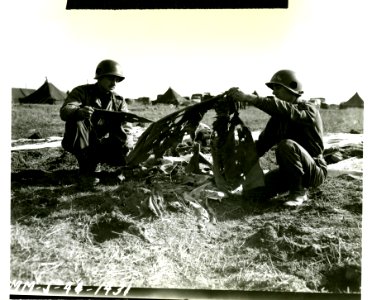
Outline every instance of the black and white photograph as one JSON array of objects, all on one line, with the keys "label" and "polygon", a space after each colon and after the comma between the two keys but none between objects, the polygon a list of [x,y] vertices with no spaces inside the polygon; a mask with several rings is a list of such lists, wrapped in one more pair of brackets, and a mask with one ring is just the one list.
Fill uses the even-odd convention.
[{"label": "black and white photograph", "polygon": [[371,20],[368,1],[318,0],[288,1],[287,7],[235,8],[157,8],[95,9],[68,7],[66,0],[15,0],[7,2],[2,18],[5,47],[3,76],[5,85],[3,138],[10,147],[3,146],[5,188],[3,225],[7,227],[5,265],[9,273],[4,279],[7,296],[117,297],[131,299],[262,299],[257,296],[314,299],[319,295],[337,296],[341,299],[358,299],[370,290],[367,277],[370,252],[368,230],[368,160],[363,154],[368,145],[368,100],[371,96],[370,81],[372,47],[370,41]]}]

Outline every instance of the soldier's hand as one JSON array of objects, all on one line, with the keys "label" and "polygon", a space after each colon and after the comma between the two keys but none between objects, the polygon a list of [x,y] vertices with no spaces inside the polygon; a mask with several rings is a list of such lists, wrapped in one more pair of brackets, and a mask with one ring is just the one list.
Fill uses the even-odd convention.
[{"label": "soldier's hand", "polygon": [[253,94],[245,94],[237,88],[234,87],[234,88],[229,89],[227,92],[227,96],[231,97],[234,101],[241,102],[245,102],[249,105],[253,105],[253,101],[257,99],[257,95]]},{"label": "soldier's hand", "polygon": [[259,96],[258,97],[257,93],[252,93],[254,94],[245,94],[245,101],[246,101],[248,105],[254,105],[254,103],[258,100]]},{"label": "soldier's hand", "polygon": [[83,107],[82,107],[77,110],[77,114],[79,119],[90,119],[94,111],[94,109],[90,106],[85,106]]},{"label": "soldier's hand", "polygon": [[233,98],[233,100],[238,101],[240,100],[242,92],[236,87],[232,87],[234,88],[230,88],[227,92],[226,95],[229,97]]}]

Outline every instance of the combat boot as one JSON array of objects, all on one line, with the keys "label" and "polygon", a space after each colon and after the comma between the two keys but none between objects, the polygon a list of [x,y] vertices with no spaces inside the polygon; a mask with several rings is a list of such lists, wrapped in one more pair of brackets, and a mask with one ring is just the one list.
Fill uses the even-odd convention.
[{"label": "combat boot", "polygon": [[290,190],[288,197],[287,195],[287,199],[284,203],[284,206],[290,207],[294,207],[302,205],[303,203],[304,202],[308,200],[307,190],[303,186],[303,182],[302,176],[297,176],[292,182],[292,186]]},{"label": "combat boot", "polygon": [[79,189],[82,190],[93,190],[96,185],[100,182],[99,178],[95,176],[96,174],[96,170],[98,166],[98,164],[95,160],[88,156],[84,155],[78,155],[77,158],[79,165],[79,176],[77,184]]},{"label": "combat boot", "polygon": [[290,207],[294,207],[302,205],[303,203],[304,202],[308,200],[308,196],[307,191],[306,189],[302,189],[300,190],[290,191],[290,192],[287,199],[284,203],[284,206]]},{"label": "combat boot", "polygon": [[81,174],[78,181],[78,188],[83,191],[85,191],[94,190],[97,185],[99,184],[100,180],[100,179],[91,174]]}]

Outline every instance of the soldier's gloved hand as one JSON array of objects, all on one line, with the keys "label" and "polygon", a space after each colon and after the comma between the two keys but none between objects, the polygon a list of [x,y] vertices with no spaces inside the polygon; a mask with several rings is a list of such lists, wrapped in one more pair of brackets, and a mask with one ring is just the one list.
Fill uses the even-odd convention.
[{"label": "soldier's gloved hand", "polygon": [[241,91],[239,91],[239,88],[235,87],[231,88],[226,92],[226,94],[227,96],[232,98],[233,100],[237,101],[241,100],[239,99],[240,97]]},{"label": "soldier's gloved hand", "polygon": [[245,94],[245,100],[248,105],[254,105],[254,104],[258,99],[259,97],[257,93],[252,93],[254,94]]},{"label": "soldier's gloved hand", "polygon": [[253,105],[253,102],[257,99],[257,95],[253,94],[245,94],[237,88],[232,88],[227,91],[227,96],[232,98],[234,101],[241,102],[245,102],[249,105]]},{"label": "soldier's gloved hand", "polygon": [[94,109],[90,106],[86,106],[79,108],[76,112],[78,119],[90,119],[94,111]]}]

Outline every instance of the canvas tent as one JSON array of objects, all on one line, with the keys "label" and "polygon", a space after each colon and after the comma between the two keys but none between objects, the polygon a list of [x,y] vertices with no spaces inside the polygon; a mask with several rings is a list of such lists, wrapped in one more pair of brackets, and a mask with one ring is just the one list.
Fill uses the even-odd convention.
[{"label": "canvas tent", "polygon": [[31,103],[48,104],[52,104],[61,103],[66,98],[67,94],[61,91],[46,79],[43,85],[41,86],[35,91],[29,95],[25,97],[19,99],[20,104],[21,103]]},{"label": "canvas tent", "polygon": [[358,93],[355,93],[348,101],[340,103],[339,108],[342,109],[348,108],[351,107],[364,108],[364,102],[362,98],[360,97]]},{"label": "canvas tent", "polygon": [[175,91],[170,87],[169,88],[163,95],[158,96],[157,101],[156,99],[155,104],[161,103],[168,104],[179,105],[188,101],[183,97],[181,96]]},{"label": "canvas tent", "polygon": [[12,88],[12,103],[19,103],[19,99],[22,98],[23,98],[35,92],[35,89],[19,88]]}]

